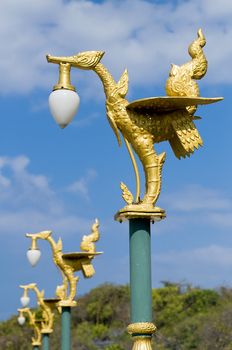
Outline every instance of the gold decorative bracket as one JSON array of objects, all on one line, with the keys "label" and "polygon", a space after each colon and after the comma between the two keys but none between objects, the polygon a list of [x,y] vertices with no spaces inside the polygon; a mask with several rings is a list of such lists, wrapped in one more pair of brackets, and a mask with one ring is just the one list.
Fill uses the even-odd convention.
[{"label": "gold decorative bracket", "polygon": [[77,305],[75,300],[77,284],[79,278],[73,274],[77,271],[82,271],[85,278],[92,277],[95,271],[91,262],[95,256],[101,254],[101,252],[96,252],[95,243],[100,237],[98,229],[99,227],[99,223],[97,218],[92,226],[91,234],[83,236],[80,249],[81,248],[82,252],[70,253],[63,253],[62,249],[62,242],[60,238],[57,243],[56,243],[52,237],[51,238],[52,231],[43,231],[38,233],[30,234],[26,234],[26,238],[27,237],[32,239],[32,244],[36,247],[36,241],[39,239],[47,240],[51,246],[53,255],[53,260],[56,266],[61,270],[63,278],[63,284],[57,287],[56,293],[57,297],[61,299],[58,306],[68,306],[72,307]]},{"label": "gold decorative bracket", "polygon": [[23,296],[27,296],[29,290],[33,290],[35,293],[37,298],[37,302],[40,307],[41,307],[42,313],[42,327],[41,332],[44,333],[52,333],[53,331],[54,315],[52,311],[51,307],[46,304],[44,298],[44,290],[40,291],[37,287],[35,283],[30,283],[32,284],[24,285],[20,285],[20,286],[24,291],[24,292]]},{"label": "gold decorative bracket", "polygon": [[99,52],[95,53],[95,51],[91,56],[88,62],[87,61],[84,56],[81,59],[80,55],[81,54],[70,57],[59,57],[48,55],[46,57],[48,62],[51,63],[59,64],[59,79],[58,83],[54,86],[53,90],[64,89],[75,91],[75,87],[71,85],[70,77],[70,73],[71,67],[79,67],[79,62],[85,65],[87,69],[91,69],[88,67],[92,67],[97,64],[100,60],[104,53],[105,52]]},{"label": "gold decorative bracket", "polygon": [[32,337],[32,346],[40,346],[42,337],[41,335],[41,331],[40,320],[39,322],[36,318],[36,312],[32,312],[29,308],[19,308],[18,311],[20,316],[27,315],[29,319],[29,324],[32,329],[33,327],[34,333],[34,337]]}]

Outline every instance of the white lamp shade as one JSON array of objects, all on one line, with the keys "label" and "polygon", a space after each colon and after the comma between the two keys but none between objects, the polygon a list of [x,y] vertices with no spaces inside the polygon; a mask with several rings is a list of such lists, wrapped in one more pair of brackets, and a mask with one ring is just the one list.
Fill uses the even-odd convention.
[{"label": "white lamp shade", "polygon": [[35,266],[39,260],[41,255],[41,253],[39,249],[29,249],[27,252],[27,257],[29,261],[32,266]]},{"label": "white lamp shade", "polygon": [[30,302],[30,298],[27,296],[22,296],[20,299],[22,306],[24,307],[28,306],[29,302]]},{"label": "white lamp shade", "polygon": [[23,325],[25,322],[25,317],[24,316],[20,316],[19,315],[18,320],[19,325]]},{"label": "white lamp shade", "polygon": [[78,95],[75,91],[64,89],[60,89],[52,92],[49,96],[49,105],[50,111],[57,124],[62,128],[66,127],[72,120],[76,114],[80,103],[80,99]]}]

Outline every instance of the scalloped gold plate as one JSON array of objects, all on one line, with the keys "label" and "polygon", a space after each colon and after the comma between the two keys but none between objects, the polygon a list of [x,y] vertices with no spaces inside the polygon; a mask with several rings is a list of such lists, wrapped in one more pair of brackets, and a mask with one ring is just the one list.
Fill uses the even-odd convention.
[{"label": "scalloped gold plate", "polygon": [[165,96],[161,97],[153,97],[135,100],[128,104],[126,108],[129,110],[151,110],[154,112],[159,112],[172,111],[180,109],[184,109],[189,106],[198,105],[205,105],[217,102],[223,100],[223,97],[208,98],[202,97],[186,97],[178,96],[174,97],[170,96]]}]

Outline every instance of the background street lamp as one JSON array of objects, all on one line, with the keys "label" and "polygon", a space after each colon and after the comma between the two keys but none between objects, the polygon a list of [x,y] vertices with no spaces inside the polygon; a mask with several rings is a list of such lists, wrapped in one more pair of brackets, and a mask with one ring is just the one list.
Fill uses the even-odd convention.
[{"label": "background street lamp", "polygon": [[[40,306],[42,313],[41,331],[42,337],[42,349],[45,350],[49,350],[49,335],[53,332],[54,316],[54,312],[53,314],[54,307],[59,301],[59,299],[44,299],[44,290],[41,291],[40,292],[35,283],[32,283],[27,285],[23,285],[19,286],[24,290],[23,296],[20,299],[23,306],[28,306],[30,299],[28,296],[28,290],[32,290],[35,292],[37,299],[37,304]],[[53,303],[50,302],[53,301]]]},{"label": "background street lamp", "polygon": [[[133,337],[135,349],[143,348],[151,349],[151,337],[156,328],[152,322],[151,275],[150,222],[158,221],[166,217],[165,211],[156,205],[161,189],[162,166],[165,160],[165,153],[156,154],[153,145],[162,141],[169,141],[172,149],[177,158],[189,156],[203,143],[194,123],[195,119],[201,118],[194,116],[197,106],[217,102],[223,98],[207,98],[199,97],[199,89],[195,80],[200,79],[204,76],[207,70],[207,62],[203,50],[206,40],[200,28],[197,37],[189,46],[189,53],[192,60],[180,66],[172,65],[166,85],[167,96],[146,98],[129,103],[125,98],[128,91],[128,74],[126,69],[117,83],[109,72],[100,61],[105,52],[95,51],[83,52],[73,56],[65,57],[59,57],[47,55],[47,62],[59,64],[60,68],[59,83],[53,89],[74,90],[70,85],[70,67],[93,70],[101,79],[106,97],[106,109],[107,117],[120,145],[121,141],[120,132],[123,137],[134,167],[136,182],[136,193],[134,197],[125,184],[121,182],[122,195],[127,205],[116,213],[115,218],[120,222],[129,219],[130,243],[131,323],[128,327],[128,331]],[[142,198],[140,191],[140,176],[132,148],[135,152],[142,164],[145,175],[145,193]],[[63,124],[67,125],[73,116],[68,114],[62,118]],[[58,103],[54,100],[57,115],[62,113]],[[61,67],[66,64],[69,69],[64,72]],[[54,108],[50,106],[52,114]]]},{"label": "background street lamp", "polygon": [[[61,270],[63,278],[63,284],[56,289],[56,294],[59,299],[58,308],[61,308],[61,327],[62,325],[61,346],[62,350],[71,350],[71,308],[76,306],[77,302],[75,301],[77,284],[79,277],[75,276],[75,271],[82,271],[85,278],[89,278],[93,276],[95,272],[93,265],[91,263],[95,256],[101,254],[101,252],[96,252],[95,242],[99,240],[100,235],[98,230],[99,226],[97,218],[92,226],[91,233],[83,236],[80,246],[81,252],[67,253],[63,253],[62,242],[60,238],[56,243],[52,237],[51,238],[52,231],[44,231],[32,234],[26,234],[26,237],[31,238],[32,242],[32,245],[29,251],[31,251],[33,256],[33,251],[38,251],[37,244],[37,240],[41,239],[48,241],[52,249],[53,256],[53,260],[56,266]],[[30,255],[29,260],[30,262]]]},{"label": "background street lamp", "polygon": [[26,320],[24,314],[28,316],[29,320],[29,324],[31,328],[32,327],[34,331],[34,335],[32,338],[32,342],[33,350],[39,350],[39,348],[41,345],[41,337],[42,339],[41,332],[41,320],[38,320],[36,317],[36,312],[34,311],[32,311],[28,308],[19,308],[18,311],[19,313],[18,322],[20,326],[24,325],[24,324]]}]

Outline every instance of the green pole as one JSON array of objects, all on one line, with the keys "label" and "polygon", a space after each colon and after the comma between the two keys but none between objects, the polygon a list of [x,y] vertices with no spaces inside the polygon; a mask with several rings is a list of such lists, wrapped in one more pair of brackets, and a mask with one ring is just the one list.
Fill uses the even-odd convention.
[{"label": "green pole", "polygon": [[34,347],[33,345],[33,350],[39,350],[39,346],[35,345]]},{"label": "green pole", "polygon": [[65,306],[66,307],[62,307],[61,324],[62,328],[61,335],[61,350],[71,350],[71,307]]},{"label": "green pole", "polygon": [[131,296],[130,300],[131,304],[131,323],[146,322],[152,322],[152,297],[151,274],[151,255],[150,232],[150,219],[143,219],[138,218],[134,219],[130,219],[129,222],[130,244],[130,290]]},{"label": "green pole", "polygon": [[42,350],[49,350],[49,334],[47,333],[43,333],[42,336]]}]

